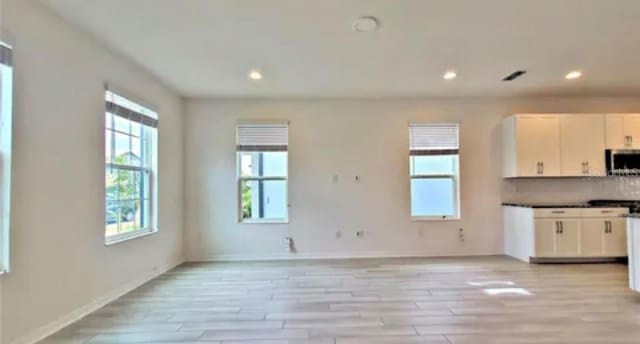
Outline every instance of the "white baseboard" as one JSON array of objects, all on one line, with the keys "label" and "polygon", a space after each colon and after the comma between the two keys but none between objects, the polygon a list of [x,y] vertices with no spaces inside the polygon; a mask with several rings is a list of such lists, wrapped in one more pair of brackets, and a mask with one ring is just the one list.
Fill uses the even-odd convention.
[{"label": "white baseboard", "polygon": [[92,301],[41,327],[34,331],[11,342],[11,344],[29,344],[36,343],[55,333],[91,313],[147,282],[159,276],[184,262],[184,259],[180,258],[172,261],[147,274],[124,285],[117,289],[97,298]]},{"label": "white baseboard", "polygon": [[195,256],[186,258],[188,262],[213,262],[236,261],[259,261],[282,260],[309,260],[354,259],[377,258],[424,258],[478,256],[489,256],[504,255],[504,252],[493,252],[463,253],[459,252],[447,253],[439,253],[419,251],[399,252],[371,251],[363,251],[365,252],[345,253],[309,253],[305,254],[295,253],[248,255],[235,254],[221,255]]}]

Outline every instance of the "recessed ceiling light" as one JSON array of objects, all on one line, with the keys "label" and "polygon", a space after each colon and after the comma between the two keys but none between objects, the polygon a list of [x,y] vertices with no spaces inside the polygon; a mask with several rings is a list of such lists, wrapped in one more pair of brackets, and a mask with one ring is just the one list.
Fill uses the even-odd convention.
[{"label": "recessed ceiling light", "polygon": [[352,25],[353,30],[357,31],[358,32],[372,32],[378,29],[379,23],[377,18],[370,16],[364,16],[355,20]]},{"label": "recessed ceiling light", "polygon": [[258,70],[251,70],[248,75],[251,80],[260,80],[263,78],[262,73]]},{"label": "recessed ceiling light", "polygon": [[580,78],[582,76],[582,72],[578,70],[573,70],[575,71],[571,71],[565,75],[565,78],[568,80],[572,80]]},{"label": "recessed ceiling light", "polygon": [[447,80],[451,80],[456,78],[457,77],[457,73],[454,71],[448,71],[443,75],[443,79]]}]

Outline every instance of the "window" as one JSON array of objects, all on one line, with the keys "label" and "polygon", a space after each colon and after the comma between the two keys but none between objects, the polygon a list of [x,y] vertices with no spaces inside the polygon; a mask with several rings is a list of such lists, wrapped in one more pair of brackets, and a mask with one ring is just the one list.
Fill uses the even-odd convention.
[{"label": "window", "polygon": [[12,64],[13,52],[9,45],[0,42],[0,275],[9,271],[9,261],[10,257],[9,250],[11,190],[12,146],[12,120],[13,116],[12,111],[13,89],[13,69]]},{"label": "window", "polygon": [[287,178],[288,174],[288,124],[245,124],[237,127],[237,154],[239,202],[239,222],[288,222],[288,214]]},{"label": "window", "polygon": [[156,186],[154,181],[157,177],[157,113],[106,90],[105,139],[105,238],[107,243],[117,242],[155,231],[154,200]]},{"label": "window", "polygon": [[411,217],[430,219],[458,219],[460,214],[459,205],[459,163],[458,124],[432,124],[412,123],[409,127],[410,141]]}]

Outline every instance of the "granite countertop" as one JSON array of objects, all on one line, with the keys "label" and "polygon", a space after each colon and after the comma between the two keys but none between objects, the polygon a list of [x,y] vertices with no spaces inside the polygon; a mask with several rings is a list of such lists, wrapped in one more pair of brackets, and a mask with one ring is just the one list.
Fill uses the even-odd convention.
[{"label": "granite countertop", "polygon": [[520,203],[516,203],[506,202],[501,204],[504,206],[525,207],[526,208],[606,208],[615,207],[617,206],[605,205],[593,205],[585,203],[575,204],[538,204]]}]

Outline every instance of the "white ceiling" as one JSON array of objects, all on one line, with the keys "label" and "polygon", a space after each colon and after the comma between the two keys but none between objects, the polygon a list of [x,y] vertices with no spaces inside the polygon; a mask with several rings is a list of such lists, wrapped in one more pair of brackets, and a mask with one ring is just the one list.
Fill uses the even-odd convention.
[{"label": "white ceiling", "polygon": [[[40,0],[60,15],[117,51],[136,61],[185,96],[281,97],[458,96],[505,96],[527,94],[640,94],[640,0],[282,0]],[[382,26],[374,33],[358,33],[351,29],[352,21],[363,14],[378,17]],[[504,83],[499,80],[516,69],[524,69],[529,72],[516,82]],[[563,76],[571,69],[583,69],[584,77],[576,81],[566,81]],[[247,72],[254,68],[262,69],[265,78],[259,82],[248,81]],[[458,70],[458,78],[449,83],[441,79],[446,69]]]}]

